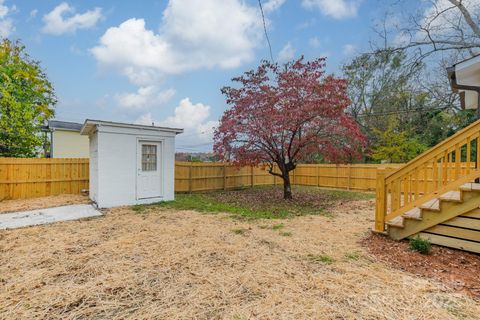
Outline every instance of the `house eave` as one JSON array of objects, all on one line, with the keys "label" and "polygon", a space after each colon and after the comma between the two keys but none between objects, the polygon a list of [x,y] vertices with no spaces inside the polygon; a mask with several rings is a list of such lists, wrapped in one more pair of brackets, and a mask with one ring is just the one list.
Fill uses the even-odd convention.
[{"label": "house eave", "polygon": [[459,93],[461,105],[462,109],[478,109],[479,105],[480,87],[480,55],[478,55],[457,63],[452,66],[447,68],[447,72],[451,88],[453,92]]}]

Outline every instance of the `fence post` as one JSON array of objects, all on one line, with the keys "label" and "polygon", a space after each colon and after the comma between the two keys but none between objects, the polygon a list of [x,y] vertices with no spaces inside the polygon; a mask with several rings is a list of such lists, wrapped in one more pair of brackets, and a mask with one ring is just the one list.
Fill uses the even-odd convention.
[{"label": "fence post", "polygon": [[224,163],[223,170],[223,189],[226,190],[227,188],[227,182],[226,167],[226,163]]},{"label": "fence post", "polygon": [[348,164],[348,184],[347,189],[350,190],[351,188],[351,164]]},{"label": "fence post", "polygon": [[189,193],[192,193],[192,187],[193,183],[192,178],[192,169],[193,165],[191,163],[189,166]]},{"label": "fence post", "polygon": [[339,186],[339,174],[338,172],[339,166],[340,165],[336,164],[335,171],[335,177],[336,175],[335,183],[335,187],[338,188]]},{"label": "fence post", "polygon": [[254,186],[254,167],[255,166],[251,165],[251,188],[255,187]]},{"label": "fence post", "polygon": [[385,232],[385,219],[386,207],[385,172],[385,168],[377,168],[376,187],[376,200],[375,223],[375,232]]},{"label": "fence post", "polygon": [[320,187],[320,168],[319,164],[316,164],[317,178],[317,187]]}]

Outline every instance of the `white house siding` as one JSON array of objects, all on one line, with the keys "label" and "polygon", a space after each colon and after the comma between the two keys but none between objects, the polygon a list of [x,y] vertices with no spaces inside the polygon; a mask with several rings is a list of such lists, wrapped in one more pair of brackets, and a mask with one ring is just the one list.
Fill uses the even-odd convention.
[{"label": "white house siding", "polygon": [[52,158],[89,158],[89,142],[88,137],[80,135],[79,131],[65,130],[59,129],[55,129],[52,133]]}]

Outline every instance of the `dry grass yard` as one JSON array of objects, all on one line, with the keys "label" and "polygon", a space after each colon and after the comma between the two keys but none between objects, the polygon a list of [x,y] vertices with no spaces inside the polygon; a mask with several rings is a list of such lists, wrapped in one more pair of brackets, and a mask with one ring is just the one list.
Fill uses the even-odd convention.
[{"label": "dry grass yard", "polygon": [[[373,223],[374,200],[366,196],[327,197],[329,208],[316,215],[302,213],[300,202],[295,212],[282,214],[283,220],[267,215],[260,220],[249,215],[258,203],[244,212],[249,219],[243,219],[237,194],[227,199],[225,195],[208,196],[201,204],[204,212],[210,206],[215,211],[225,208],[228,213],[209,214],[177,208],[191,206],[185,198],[179,198],[179,204],[113,209],[106,211],[106,217],[0,232],[0,318],[5,319],[191,319],[455,319],[478,319],[480,304],[470,296],[437,281],[400,270],[375,258],[361,243]],[[267,206],[257,210],[268,213],[271,208]],[[222,207],[216,202],[221,200],[229,204]],[[278,198],[271,201],[282,205]]]},{"label": "dry grass yard", "polygon": [[36,198],[23,199],[19,200],[6,200],[0,201],[0,213],[6,213],[20,211],[40,209],[48,207],[55,207],[67,205],[76,204],[91,203],[87,196],[82,195],[78,194],[66,194],[64,195],[50,196],[46,197]]}]

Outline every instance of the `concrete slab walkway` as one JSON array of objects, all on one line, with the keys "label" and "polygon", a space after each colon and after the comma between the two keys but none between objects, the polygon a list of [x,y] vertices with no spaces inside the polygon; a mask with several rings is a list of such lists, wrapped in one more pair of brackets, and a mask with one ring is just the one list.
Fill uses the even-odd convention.
[{"label": "concrete slab walkway", "polygon": [[84,218],[100,216],[102,215],[102,213],[89,204],[80,204],[76,205],[69,205],[57,207],[10,213],[0,214],[0,229],[12,229],[29,226],[47,224],[55,222],[73,220]]}]

